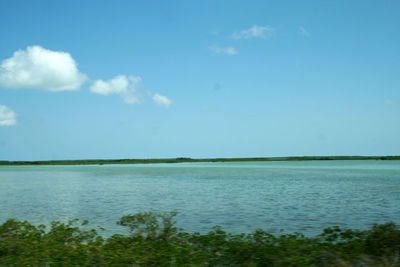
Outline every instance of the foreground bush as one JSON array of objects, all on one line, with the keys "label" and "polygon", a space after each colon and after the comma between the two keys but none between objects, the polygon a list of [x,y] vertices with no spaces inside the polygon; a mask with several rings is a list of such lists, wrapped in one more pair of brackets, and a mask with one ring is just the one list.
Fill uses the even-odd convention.
[{"label": "foreground bush", "polygon": [[300,233],[277,236],[258,230],[251,234],[232,235],[217,227],[207,234],[188,233],[176,228],[173,220],[175,213],[162,214],[156,213],[140,213],[122,217],[118,224],[129,228],[130,235],[115,235],[105,240],[94,230],[81,230],[80,225],[86,225],[86,221],[79,225],[79,221],[73,220],[66,224],[57,222],[51,223],[51,229],[47,231],[43,225],[35,226],[26,221],[22,222],[10,219],[0,226],[0,266],[400,266],[400,228],[393,223],[375,225],[369,230],[343,230],[338,227],[326,228],[323,233],[315,237],[306,237]]}]

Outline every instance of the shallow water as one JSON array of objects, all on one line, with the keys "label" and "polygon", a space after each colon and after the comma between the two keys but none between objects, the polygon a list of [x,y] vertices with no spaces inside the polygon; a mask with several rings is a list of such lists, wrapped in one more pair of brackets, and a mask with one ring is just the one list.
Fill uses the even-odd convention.
[{"label": "shallow water", "polygon": [[221,225],[225,231],[236,233],[252,231],[259,228],[275,233],[283,229],[287,232],[300,232],[310,235],[316,234],[326,227],[336,225],[343,227],[366,229],[374,223],[381,223],[389,221],[400,223],[400,161],[369,161],[322,161],[276,162],[193,163],[171,164],[80,166],[0,166],[0,201],[1,205],[0,224],[8,218],[27,220],[36,224],[47,224],[53,220],[66,221],[73,218],[88,219],[91,227],[101,226],[107,230],[103,234],[121,233],[121,228],[115,224],[121,216],[142,211],[178,211],[178,225],[188,231],[208,232],[215,225]]}]

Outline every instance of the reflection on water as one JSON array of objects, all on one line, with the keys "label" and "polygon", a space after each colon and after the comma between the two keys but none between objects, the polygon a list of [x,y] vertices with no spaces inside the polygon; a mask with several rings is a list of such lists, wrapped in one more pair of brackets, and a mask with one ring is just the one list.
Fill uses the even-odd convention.
[{"label": "reflection on water", "polygon": [[122,231],[115,223],[121,216],[142,211],[178,211],[177,221],[185,230],[207,232],[215,225],[220,225],[229,232],[250,232],[258,228],[278,233],[281,228],[288,232],[299,231],[308,234],[319,233],[324,227],[336,225],[354,228],[367,228],[373,223],[381,223],[389,221],[400,222],[400,161],[308,161],[304,162],[255,162],[137,165],[69,166],[0,166],[0,200],[1,206],[0,223],[10,217],[37,223],[47,224],[54,219],[64,221],[74,218],[89,219],[91,227],[100,226],[107,229],[106,235]]}]

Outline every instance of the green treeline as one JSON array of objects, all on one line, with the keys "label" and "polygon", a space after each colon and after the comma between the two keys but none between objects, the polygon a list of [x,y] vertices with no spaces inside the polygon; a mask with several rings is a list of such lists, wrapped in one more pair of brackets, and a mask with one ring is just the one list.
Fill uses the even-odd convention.
[{"label": "green treeline", "polygon": [[207,162],[246,162],[269,161],[298,161],[321,160],[400,160],[400,156],[298,156],[296,157],[263,157],[241,158],[215,158],[195,159],[184,157],[160,159],[118,159],[104,160],[100,159],[86,160],[65,160],[43,161],[0,161],[0,165],[92,165],[115,164],[143,164],[166,163],[184,163]]},{"label": "green treeline", "polygon": [[306,237],[299,233],[276,236],[262,230],[258,230],[250,234],[241,234],[235,235],[227,233],[218,227],[206,234],[188,233],[176,228],[173,219],[176,213],[167,214],[151,213],[141,213],[122,217],[118,224],[129,228],[130,235],[115,235],[106,239],[97,234],[96,230],[82,230],[88,222],[79,223],[78,219],[65,223],[53,222],[47,232],[44,225],[35,226],[26,221],[22,222],[10,219],[0,226],[0,266],[400,266],[400,228],[393,223],[374,225],[370,230],[343,230],[338,227],[326,228],[321,234],[314,237]]}]

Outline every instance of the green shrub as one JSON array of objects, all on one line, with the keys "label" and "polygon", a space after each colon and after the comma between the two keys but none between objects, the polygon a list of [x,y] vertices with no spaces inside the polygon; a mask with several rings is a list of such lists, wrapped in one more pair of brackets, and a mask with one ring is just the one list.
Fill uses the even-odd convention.
[{"label": "green shrub", "polygon": [[67,223],[53,222],[49,230],[43,225],[35,226],[25,221],[7,220],[0,228],[0,266],[250,266],[389,266],[400,266],[400,228],[393,223],[374,225],[371,229],[363,231],[347,229],[343,230],[338,227],[327,228],[317,237],[307,237],[299,233],[276,236],[262,230],[258,230],[250,234],[241,234],[235,235],[227,233],[217,226],[207,234],[187,233],[175,227],[175,211],[170,213],[141,213],[122,217],[118,224],[129,227],[130,235],[114,235],[105,240],[94,230],[81,230],[87,222],[80,224],[78,220],[73,220]]}]

